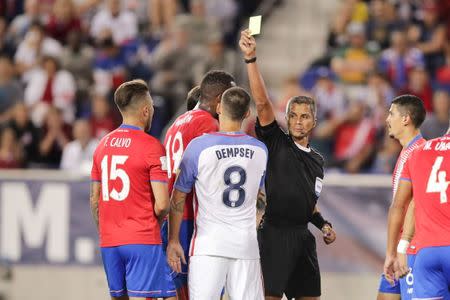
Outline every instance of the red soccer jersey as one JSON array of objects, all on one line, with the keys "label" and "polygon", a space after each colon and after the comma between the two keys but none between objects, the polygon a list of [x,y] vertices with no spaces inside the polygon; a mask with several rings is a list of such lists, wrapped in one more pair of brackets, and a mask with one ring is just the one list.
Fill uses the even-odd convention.
[{"label": "red soccer jersey", "polygon": [[99,201],[99,221],[100,247],[106,247],[133,244],[161,244],[160,227],[154,212],[154,197],[151,186],[151,181],[167,182],[167,173],[164,166],[166,158],[164,148],[160,142],[137,127],[126,125],[122,125],[101,140],[94,154],[91,180],[101,182],[101,195]]},{"label": "red soccer jersey", "polygon": [[425,247],[450,246],[450,191],[449,187],[450,183],[450,135],[445,136],[431,140],[419,147],[414,151],[405,166],[401,179],[411,181],[413,190],[413,196],[415,203],[415,240],[418,251]]},{"label": "red soccer jersey", "polygon": [[[167,166],[169,182],[169,194],[172,193],[174,183],[175,183],[176,176],[184,151],[191,140],[206,133],[216,132],[219,129],[218,122],[211,114],[203,110],[197,109],[189,111],[178,117],[167,131],[164,143],[166,150],[167,158]],[[193,191],[187,195],[184,210],[183,219],[191,220],[194,219],[193,204]]]},{"label": "red soccer jersey", "polygon": [[[410,141],[407,146],[403,148],[397,160],[393,174],[392,179],[393,199],[395,196],[396,192],[398,188],[399,181],[405,165],[413,151],[424,143],[425,139],[419,134]],[[416,242],[414,237],[410,244],[410,247],[408,247],[407,252],[409,254],[416,254],[416,248],[415,244]]]}]

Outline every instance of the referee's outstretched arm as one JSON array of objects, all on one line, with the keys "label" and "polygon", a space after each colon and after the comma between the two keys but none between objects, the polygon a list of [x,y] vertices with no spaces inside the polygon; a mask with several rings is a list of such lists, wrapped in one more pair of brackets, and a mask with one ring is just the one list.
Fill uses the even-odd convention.
[{"label": "referee's outstretched arm", "polygon": [[258,118],[261,126],[265,126],[271,124],[275,119],[274,111],[270,100],[262,77],[256,62],[256,42],[253,36],[251,36],[248,29],[241,32],[241,37],[239,43],[240,48],[244,55],[244,61],[246,62],[252,96],[256,106]]}]

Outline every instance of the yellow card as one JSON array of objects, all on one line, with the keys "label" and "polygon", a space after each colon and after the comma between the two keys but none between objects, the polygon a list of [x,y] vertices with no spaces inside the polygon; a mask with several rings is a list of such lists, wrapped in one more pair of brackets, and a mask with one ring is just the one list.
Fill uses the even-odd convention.
[{"label": "yellow card", "polygon": [[260,15],[258,16],[254,16],[250,17],[249,22],[249,28],[251,35],[255,35],[260,34],[261,30],[261,22],[262,16]]}]

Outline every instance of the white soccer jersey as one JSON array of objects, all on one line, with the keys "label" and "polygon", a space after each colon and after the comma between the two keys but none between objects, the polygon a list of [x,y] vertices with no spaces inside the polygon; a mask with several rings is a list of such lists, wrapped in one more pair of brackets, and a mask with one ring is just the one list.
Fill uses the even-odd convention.
[{"label": "white soccer jersey", "polygon": [[241,133],[219,133],[206,134],[191,141],[184,154],[180,166],[180,173],[175,184],[177,190],[187,193],[195,187],[194,215],[195,219],[194,232],[190,247],[190,256],[201,255],[207,255],[243,259],[259,259],[259,253],[255,226],[256,222],[256,201],[258,190],[263,185],[268,155],[267,148],[263,143],[252,137]]}]

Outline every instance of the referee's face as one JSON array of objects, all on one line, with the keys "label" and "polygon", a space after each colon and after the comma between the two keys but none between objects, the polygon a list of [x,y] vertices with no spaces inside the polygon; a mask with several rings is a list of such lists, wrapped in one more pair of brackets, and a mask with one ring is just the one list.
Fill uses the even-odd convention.
[{"label": "referee's face", "polygon": [[309,104],[298,104],[292,103],[291,107],[287,117],[288,121],[288,129],[291,136],[295,141],[299,141],[303,139],[308,137],[310,133],[315,126],[315,120],[310,108]]}]

